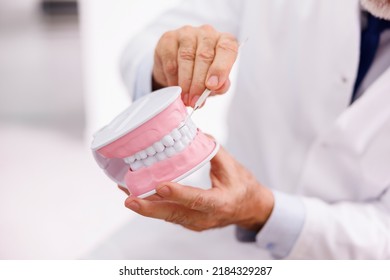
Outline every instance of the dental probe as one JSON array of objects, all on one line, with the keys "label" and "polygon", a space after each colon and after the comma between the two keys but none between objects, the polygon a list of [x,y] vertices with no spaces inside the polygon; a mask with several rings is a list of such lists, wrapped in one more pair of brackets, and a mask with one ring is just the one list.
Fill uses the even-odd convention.
[{"label": "dental probe", "polygon": [[212,91],[206,88],[205,90],[199,98],[195,104],[193,109],[191,113],[187,115],[187,116],[182,124],[179,128],[179,129],[186,125],[188,121],[196,110],[199,109],[210,94],[211,92]]},{"label": "dental probe", "polygon": [[206,88],[205,90],[196,102],[192,111],[187,117],[185,122],[186,124],[187,119],[191,117],[194,112],[201,107],[210,94],[211,92],[212,91]]}]

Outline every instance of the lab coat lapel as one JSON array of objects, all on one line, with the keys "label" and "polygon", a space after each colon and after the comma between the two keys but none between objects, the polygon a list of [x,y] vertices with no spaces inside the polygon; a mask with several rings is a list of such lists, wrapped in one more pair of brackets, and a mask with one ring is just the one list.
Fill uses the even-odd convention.
[{"label": "lab coat lapel", "polygon": [[340,115],[335,124],[335,129],[352,140],[353,138],[353,147],[351,147],[356,153],[360,154],[364,153],[365,148],[369,145],[370,141],[387,121],[390,119],[390,66],[366,91],[363,96],[356,101],[344,112]]},{"label": "lab coat lapel", "polygon": [[348,199],[359,200],[371,199],[381,193],[390,182],[389,162],[390,154],[390,112],[390,67],[353,105],[349,107],[338,117],[333,126],[319,137],[313,144],[308,154],[299,185],[301,194],[321,197],[325,200],[331,202]]}]

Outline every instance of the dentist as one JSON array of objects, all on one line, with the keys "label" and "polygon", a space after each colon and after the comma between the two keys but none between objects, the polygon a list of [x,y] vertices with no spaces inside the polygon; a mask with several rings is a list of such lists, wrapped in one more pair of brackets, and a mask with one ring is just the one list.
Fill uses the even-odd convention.
[{"label": "dentist", "polygon": [[229,74],[237,57],[238,41],[250,38],[240,53],[237,83],[228,117],[229,133],[227,149],[222,148],[211,162],[210,176],[213,188],[206,190],[167,182],[158,186],[156,195],[149,199],[128,198],[125,203],[128,208],[142,215],[165,220],[198,231],[233,224],[237,225],[237,238],[242,241],[251,242],[261,250],[268,250],[274,258],[303,259],[390,259],[390,0],[299,0],[260,0],[199,0],[184,2],[175,9],[166,13],[132,41],[125,52],[122,67],[125,83],[135,98],[161,87],[180,85],[183,89],[182,100],[191,107],[206,87],[216,94],[224,94],[230,87]]}]

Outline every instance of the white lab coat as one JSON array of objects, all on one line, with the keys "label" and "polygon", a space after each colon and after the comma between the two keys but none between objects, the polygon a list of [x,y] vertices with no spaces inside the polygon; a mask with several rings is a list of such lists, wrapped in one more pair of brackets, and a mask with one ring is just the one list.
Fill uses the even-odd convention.
[{"label": "white lab coat", "polygon": [[357,258],[390,259],[390,69],[386,70],[353,105],[349,104],[358,66],[360,31],[360,12],[358,0],[337,1],[333,0],[247,0],[197,0],[181,6],[163,17],[145,33],[136,39],[126,54],[134,63],[124,62],[126,79],[130,89],[134,86],[134,77],[144,54],[151,51],[162,32],[187,24],[211,24],[220,30],[233,33],[241,40],[248,38],[245,47],[241,49],[239,71],[235,93],[229,113],[229,149],[239,161],[252,171],[261,183],[275,189],[300,196],[306,208],[305,224],[288,258],[320,259],[342,259]]}]

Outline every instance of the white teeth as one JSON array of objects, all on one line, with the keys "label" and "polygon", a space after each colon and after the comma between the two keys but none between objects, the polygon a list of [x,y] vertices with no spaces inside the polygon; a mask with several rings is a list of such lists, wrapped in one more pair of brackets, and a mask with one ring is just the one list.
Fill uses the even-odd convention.
[{"label": "white teeth", "polygon": [[191,131],[190,139],[193,140],[195,138],[197,131],[195,130],[193,131]]},{"label": "white teeth", "polygon": [[181,140],[181,142],[182,142],[184,146],[188,146],[190,142],[190,140],[187,136],[183,136]]},{"label": "white teeth", "polygon": [[143,150],[138,153],[141,159],[146,159],[147,158],[147,154],[145,150]]},{"label": "white teeth", "polygon": [[165,149],[164,145],[160,142],[157,142],[153,144],[154,149],[159,153],[160,153]]},{"label": "white teeth", "polygon": [[189,119],[188,124],[189,127],[192,128],[196,129],[196,127],[194,123],[191,119]]},{"label": "white teeth", "polygon": [[149,157],[143,160],[143,164],[148,167],[149,166],[150,166],[157,162],[157,159],[154,157]]},{"label": "white teeth", "polygon": [[149,156],[153,156],[157,152],[153,146],[151,146],[147,148],[146,151],[147,155]]},{"label": "white teeth", "polygon": [[182,127],[181,126],[180,130],[179,130],[182,136],[186,136],[190,134],[190,130],[189,129],[186,125]]},{"label": "white teeth", "polygon": [[185,149],[191,142],[195,137],[197,133],[197,129],[194,123],[189,119],[186,124],[181,123],[179,127],[172,130],[171,133],[163,137],[160,141],[156,142],[152,145],[144,150],[140,151],[133,155],[124,159],[125,162],[130,165],[131,171],[136,171],[144,167],[148,167],[158,162],[166,159],[172,157]]},{"label": "white teeth", "polygon": [[195,130],[189,126],[184,126],[180,129],[180,133],[184,136],[182,137],[186,137],[190,140],[191,140],[195,137],[196,133],[196,128]]},{"label": "white teeth", "polygon": [[174,139],[169,135],[167,135],[163,137],[162,142],[163,143],[165,147],[170,147],[174,145]]},{"label": "white teeth", "polygon": [[136,160],[139,161],[142,159],[140,153],[136,153],[135,156]]},{"label": "white teeth", "polygon": [[188,124],[189,129],[191,133],[191,136],[195,136],[197,129],[193,122],[191,121],[189,121]]},{"label": "white teeth", "polygon": [[169,157],[171,157],[175,155],[176,153],[175,149],[172,147],[167,147],[165,150],[166,155]]},{"label": "white teeth", "polygon": [[171,133],[172,138],[176,141],[180,140],[181,138],[181,134],[178,129],[174,129]]},{"label": "white teeth", "polygon": [[156,156],[159,161],[165,160],[167,157],[167,155],[163,152],[159,153],[157,153]]},{"label": "white teeth", "polygon": [[187,122],[187,126],[191,129],[196,128],[195,125],[191,119],[190,118]]},{"label": "white teeth", "polygon": [[144,166],[142,162],[143,161],[138,161],[139,160],[135,161],[136,162],[130,164],[130,167],[132,171],[136,171]]},{"label": "white teeth", "polygon": [[183,142],[179,141],[175,143],[174,146],[173,146],[176,151],[179,152],[185,149],[185,146],[181,143]]},{"label": "white teeth", "polygon": [[124,158],[124,161],[129,164],[133,163],[136,159],[134,155],[133,156],[129,156],[131,157]]}]

